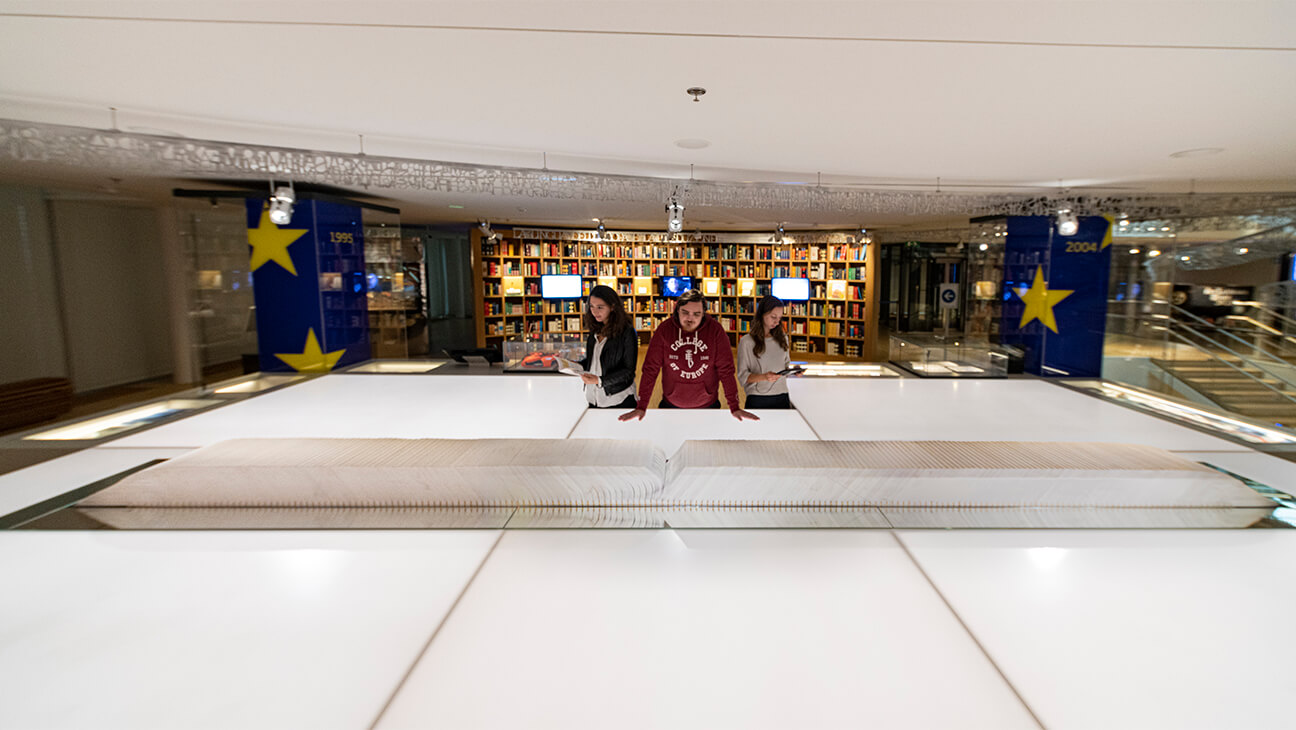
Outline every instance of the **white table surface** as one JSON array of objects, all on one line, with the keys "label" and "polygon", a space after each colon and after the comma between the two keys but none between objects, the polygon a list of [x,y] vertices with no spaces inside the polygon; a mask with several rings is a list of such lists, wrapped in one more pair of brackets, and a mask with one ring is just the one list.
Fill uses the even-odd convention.
[{"label": "white table surface", "polygon": [[1296,559],[1296,532],[1285,530],[1205,531],[1039,531],[900,532],[901,539],[1048,729],[1075,728],[1291,728],[1291,679],[1296,673],[1296,656],[1286,649],[1285,629],[1296,612],[1296,581],[1290,580]]},{"label": "white table surface", "polygon": [[155,459],[173,458],[189,451],[189,449],[119,449],[111,450],[94,448],[77,452],[8,473],[0,475],[0,515],[4,515],[51,498]]},{"label": "white table surface", "polygon": [[702,530],[536,531],[508,531],[387,711],[377,728],[615,728],[1036,727],[1025,709],[887,532]]},{"label": "white table surface", "polygon": [[1246,447],[1039,380],[799,379],[790,380],[791,400],[822,439],[857,440],[986,440],[1114,442],[1145,444],[1171,450],[1213,450],[1248,451]]},{"label": "white table surface", "polygon": [[627,411],[616,409],[589,409],[572,433],[571,438],[591,438],[640,439],[651,440],[669,459],[685,440],[700,439],[789,440],[815,440],[815,435],[800,414],[793,410],[769,410],[755,411],[760,421],[736,420],[726,408],[718,409],[649,409],[641,421],[619,422],[618,417]]},{"label": "white table surface", "polygon": [[357,438],[565,438],[587,408],[577,379],[568,377],[456,376],[450,377],[371,374],[360,376],[341,374],[317,378],[111,442],[115,446],[173,446],[196,447],[232,438],[310,437]]},{"label": "white table surface", "polygon": [[256,728],[363,729],[373,721],[500,533],[486,530],[413,532],[0,532],[0,573],[7,581],[0,608],[0,727],[95,729]]}]

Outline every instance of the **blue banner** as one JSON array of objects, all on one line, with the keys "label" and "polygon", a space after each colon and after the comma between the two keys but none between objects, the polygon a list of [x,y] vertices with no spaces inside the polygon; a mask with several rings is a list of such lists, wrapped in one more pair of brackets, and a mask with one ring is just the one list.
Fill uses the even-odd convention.
[{"label": "blue banner", "polygon": [[1097,377],[1101,375],[1111,252],[1111,221],[1099,216],[1081,217],[1076,235],[1061,236],[1051,216],[1008,217],[1004,264],[1004,301],[1001,324],[1001,342],[1025,348],[1024,371],[1045,376]]},{"label": "blue banner", "polygon": [[361,213],[360,207],[321,201],[304,200],[296,202],[290,222],[280,227],[270,221],[265,199],[247,200],[248,241],[256,307],[260,367],[264,371],[328,372],[336,367],[369,359],[370,352]]}]

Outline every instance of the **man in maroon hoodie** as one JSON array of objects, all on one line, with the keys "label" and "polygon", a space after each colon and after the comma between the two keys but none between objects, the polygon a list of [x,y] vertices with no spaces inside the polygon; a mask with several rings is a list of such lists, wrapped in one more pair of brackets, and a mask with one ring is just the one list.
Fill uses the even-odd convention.
[{"label": "man in maroon hoodie", "polygon": [[728,337],[722,326],[705,312],[705,298],[697,289],[691,289],[679,297],[672,317],[658,326],[650,341],[642,370],[637,408],[622,415],[619,420],[643,419],[660,371],[662,379],[662,408],[719,408],[719,387],[723,381],[727,401],[732,415],[739,420],[760,420],[757,416],[739,408],[733,356]]}]

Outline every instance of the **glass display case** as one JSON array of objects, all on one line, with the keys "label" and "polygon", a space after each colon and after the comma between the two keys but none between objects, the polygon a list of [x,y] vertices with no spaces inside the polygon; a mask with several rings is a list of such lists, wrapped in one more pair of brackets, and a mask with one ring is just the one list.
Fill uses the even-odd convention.
[{"label": "glass display case", "polygon": [[246,395],[260,393],[303,380],[309,376],[298,374],[283,374],[257,373],[251,375],[222,382],[213,385],[211,392],[217,395]]},{"label": "glass display case", "polygon": [[148,426],[186,413],[221,404],[222,400],[206,399],[188,399],[177,398],[156,401],[91,418],[60,425],[53,428],[36,432],[23,436],[24,440],[45,441],[92,441],[114,436]]},{"label": "glass display case", "polygon": [[889,362],[921,377],[993,378],[1006,376],[1008,361],[1007,355],[994,351],[994,346],[984,339],[971,339],[958,335],[946,337],[930,334],[891,335],[889,342]]},{"label": "glass display case", "polygon": [[503,350],[505,371],[514,372],[556,372],[559,368],[558,359],[579,360],[584,356],[584,341],[580,334],[566,333],[549,333],[534,333],[524,338],[516,338],[505,341]]},{"label": "glass display case", "polygon": [[1180,399],[1106,380],[1063,380],[1064,385],[1140,410],[1149,412],[1252,444],[1279,445],[1296,445],[1296,433],[1291,430]]},{"label": "glass display case", "polygon": [[430,372],[445,364],[445,360],[371,360],[348,368],[342,372],[351,373],[407,374],[421,374]]},{"label": "glass display case", "polygon": [[868,363],[833,361],[798,361],[793,364],[804,369],[799,377],[848,377],[853,378],[870,377],[899,377],[899,373],[885,365]]},{"label": "glass display case", "polygon": [[423,309],[427,294],[422,238],[403,235],[398,216],[381,212],[366,210],[365,215],[364,247],[368,320],[372,357],[396,359],[425,355],[428,351],[427,319]]},{"label": "glass display case", "polygon": [[186,299],[190,338],[185,341],[191,345],[195,360],[190,380],[205,383],[251,369],[244,362],[255,363],[258,349],[254,295],[249,260],[248,227],[244,201],[240,198],[214,198],[210,201],[175,199],[179,238],[190,279]]}]

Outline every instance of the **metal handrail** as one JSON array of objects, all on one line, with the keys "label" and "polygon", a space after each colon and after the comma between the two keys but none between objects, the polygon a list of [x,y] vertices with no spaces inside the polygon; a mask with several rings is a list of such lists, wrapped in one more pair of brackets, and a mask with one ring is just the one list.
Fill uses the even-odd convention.
[{"label": "metal handrail", "polygon": [[[1186,338],[1172,330],[1168,330],[1170,335],[1199,350],[1208,356],[1228,366],[1272,391],[1293,404],[1296,404],[1296,398],[1289,394],[1284,390],[1276,387],[1272,384],[1239,367],[1233,363],[1204,348],[1198,347]],[[1293,384],[1282,378],[1278,378],[1282,383]],[[1262,373],[1269,373],[1267,371],[1260,369]]]},{"label": "metal handrail", "polygon": [[1261,331],[1266,335],[1270,335],[1292,343],[1296,343],[1296,338],[1290,335],[1286,335],[1283,331],[1262,322],[1252,317],[1244,315],[1225,315],[1223,319],[1243,322],[1248,324]]},{"label": "metal handrail", "polygon": [[[1171,304],[1170,308],[1173,313],[1188,318],[1198,323],[1203,327],[1214,330],[1235,340],[1245,346],[1263,354],[1281,366],[1290,366],[1291,363],[1272,353],[1260,346],[1249,342],[1225,330],[1186,310]],[[1208,337],[1219,347],[1244,360],[1250,359],[1233,351],[1223,344]],[[1192,328],[1180,322],[1180,326],[1192,330]]]},{"label": "metal handrail", "polygon": [[1292,325],[1296,327],[1296,320],[1288,317],[1275,310],[1269,308],[1258,302],[1250,301],[1233,301],[1234,306],[1241,306],[1251,308],[1276,319]]},{"label": "metal handrail", "polygon": [[[1193,342],[1170,327],[1166,327],[1165,323],[1177,324],[1173,320],[1157,319],[1152,326],[1163,331],[1187,345],[1207,356],[1233,369],[1296,405],[1296,398],[1281,389],[1277,388],[1234,363],[1220,357],[1215,353]],[[1150,321],[1149,319],[1135,316],[1115,314],[1110,313],[1106,316],[1139,321]],[[1268,375],[1273,374],[1254,364],[1243,356],[1233,353],[1244,363]],[[1185,328],[1190,332],[1206,339],[1217,345],[1214,341],[1189,328]],[[1273,376],[1282,382],[1291,385],[1296,385],[1278,376]]]}]

